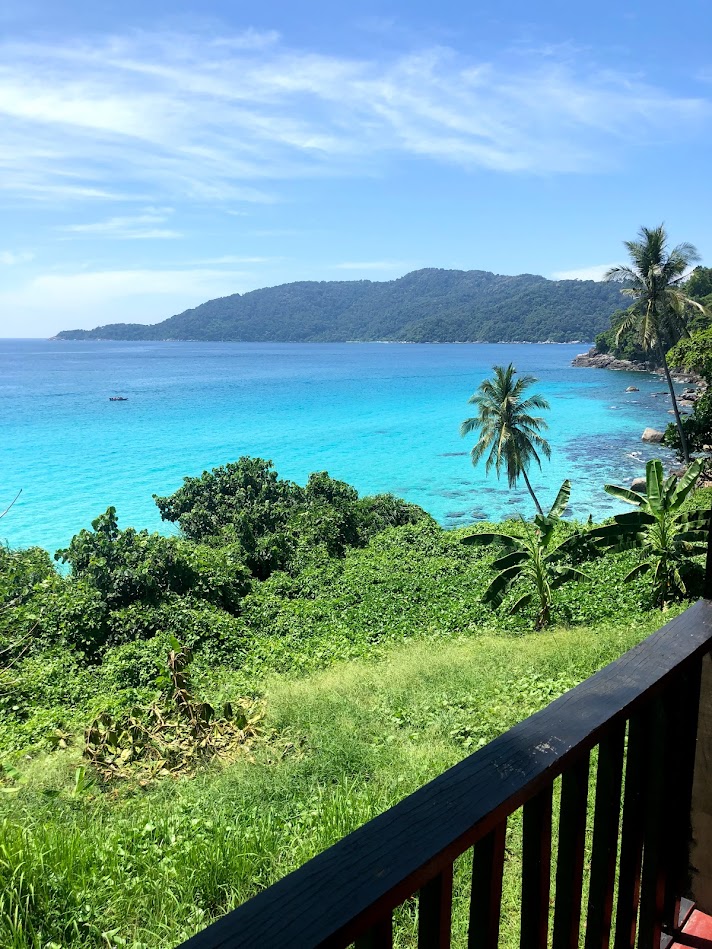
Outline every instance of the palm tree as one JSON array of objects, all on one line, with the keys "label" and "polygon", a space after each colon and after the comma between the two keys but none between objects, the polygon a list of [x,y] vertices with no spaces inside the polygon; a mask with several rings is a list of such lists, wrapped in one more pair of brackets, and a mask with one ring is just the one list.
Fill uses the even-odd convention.
[{"label": "palm tree", "polygon": [[706,314],[705,307],[685,294],[680,286],[692,264],[700,259],[696,248],[688,243],[679,244],[670,251],[667,250],[667,238],[664,225],[652,229],[641,227],[637,240],[623,242],[630,256],[630,265],[614,266],[606,272],[604,279],[626,283],[622,293],[633,298],[634,302],[617,330],[616,344],[625,331],[634,329],[644,350],[656,349],[665,373],[681,443],[684,462],[689,463],[689,453],[666,356],[666,350],[684,336],[688,336],[687,315],[692,308]]},{"label": "palm tree", "polygon": [[493,533],[468,535],[461,539],[464,545],[500,544],[506,553],[491,564],[492,568],[499,571],[484,594],[483,601],[495,608],[499,607],[512,586],[523,581],[530,589],[518,598],[509,610],[512,616],[533,602],[538,602],[538,611],[535,622],[535,629],[539,630],[549,625],[553,603],[553,592],[568,581],[588,579],[585,574],[572,566],[561,562],[565,554],[574,555],[582,549],[582,535],[576,532],[554,546],[557,529],[570,498],[571,484],[567,478],[563,483],[548,515],[535,515],[534,525],[523,522],[523,537]]},{"label": "palm tree", "polygon": [[544,419],[530,414],[533,409],[549,410],[549,403],[537,393],[523,399],[523,392],[538,380],[528,375],[515,379],[517,374],[514,365],[510,363],[508,367],[493,366],[494,378],[484,380],[468,402],[477,406],[479,414],[463,421],[459,433],[464,436],[475,430],[479,430],[479,438],[471,452],[473,466],[487,453],[485,468],[487,473],[494,467],[499,478],[502,468],[506,468],[509,487],[514,488],[521,475],[539,513],[543,517],[542,508],[533,490],[527,474],[527,469],[533,460],[541,467],[540,452],[549,459],[551,452],[550,446],[540,433],[549,427]]}]

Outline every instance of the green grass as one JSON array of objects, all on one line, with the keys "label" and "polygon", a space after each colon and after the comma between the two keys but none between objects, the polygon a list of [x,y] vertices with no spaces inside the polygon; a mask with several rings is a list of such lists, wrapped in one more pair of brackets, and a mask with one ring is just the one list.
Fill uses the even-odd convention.
[{"label": "green grass", "polygon": [[[280,736],[249,760],[207,769],[188,780],[162,782],[145,790],[129,786],[116,790],[75,787],[75,772],[81,761],[78,746],[52,753],[38,752],[13,761],[21,776],[11,793],[0,794],[0,945],[14,949],[112,946],[155,947],[175,944],[310,858],[631,647],[664,620],[659,613],[640,618],[510,638],[497,635],[427,637],[405,644],[381,645],[373,656],[342,662],[300,677],[273,673],[262,680],[270,724]],[[517,944],[519,820],[511,820],[504,898],[503,945]],[[461,945],[466,928],[467,857],[457,864],[454,915],[455,944]],[[211,698],[230,692],[243,675],[224,667],[202,677],[203,692]],[[410,903],[397,913],[397,942],[411,945],[416,911]]]}]

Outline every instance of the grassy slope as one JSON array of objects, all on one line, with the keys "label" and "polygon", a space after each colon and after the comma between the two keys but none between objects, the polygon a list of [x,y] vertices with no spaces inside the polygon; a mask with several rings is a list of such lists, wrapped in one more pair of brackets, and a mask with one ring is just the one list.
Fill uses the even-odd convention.
[{"label": "grassy slope", "polygon": [[[340,663],[297,679],[281,673],[265,680],[270,723],[281,733],[282,743],[259,753],[254,762],[241,761],[221,770],[210,769],[190,781],[164,782],[150,791],[72,792],[72,777],[80,755],[73,749],[20,762],[26,776],[18,791],[0,800],[0,944],[9,947],[167,946],[177,942],[301,863],[629,648],[662,622],[660,613],[626,621],[525,636],[516,640],[486,634],[475,638],[459,635],[381,648],[378,662],[366,659]],[[516,943],[517,821],[513,821],[505,893],[504,945]],[[466,860],[459,868],[454,927],[461,941],[467,916],[462,894],[467,872]],[[414,908],[406,907],[399,915],[399,943],[411,942]],[[224,670],[214,680],[228,689],[231,673]]]},{"label": "grassy slope", "polygon": [[[647,611],[648,581],[621,582],[638,557],[635,551],[584,563],[588,581],[568,584],[556,593],[555,628],[543,634],[530,634],[531,616],[511,617],[481,605],[495,551],[462,546],[458,532],[418,526],[388,530],[341,561],[316,562],[294,578],[279,573],[252,589],[238,618],[209,613],[206,639],[199,645],[195,683],[201,696],[215,703],[239,695],[264,695],[269,723],[280,739],[256,752],[255,760],[209,769],[190,780],[166,781],[150,789],[73,789],[81,742],[53,754],[39,749],[52,727],[77,731],[101,708],[123,709],[154,697],[155,662],[165,655],[165,637],[112,648],[99,666],[89,666],[67,648],[55,646],[27,656],[17,667],[19,713],[0,722],[0,750],[22,775],[8,793],[0,793],[0,945],[16,949],[124,945],[136,948],[172,945],[292,869],[625,651],[663,621],[661,613]],[[503,945],[516,945],[518,822],[514,819],[508,849]],[[466,858],[457,869],[456,933],[464,934],[466,911],[461,898],[468,871]],[[407,944],[413,929],[413,906],[399,912],[399,942]],[[707,491],[697,493],[698,504],[710,504]]]}]

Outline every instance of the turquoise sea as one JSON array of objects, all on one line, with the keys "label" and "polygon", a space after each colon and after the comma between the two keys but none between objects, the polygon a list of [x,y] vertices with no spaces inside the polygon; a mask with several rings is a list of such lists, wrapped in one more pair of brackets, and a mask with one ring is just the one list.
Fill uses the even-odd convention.
[{"label": "turquoise sea", "polygon": [[[361,493],[391,492],[423,506],[448,527],[532,510],[526,490],[509,491],[505,482],[472,467],[468,452],[473,440],[461,440],[457,426],[471,411],[466,401],[493,365],[514,362],[520,372],[533,373],[552,407],[549,414],[552,460],[531,478],[543,504],[550,503],[565,476],[573,480],[571,513],[576,517],[599,516],[621,509],[601,490],[604,481],[623,483],[643,473],[645,459],[661,452],[639,441],[644,426],[664,427],[670,419],[661,379],[645,374],[571,368],[571,359],[587,345],[473,344],[431,345],[391,344],[295,344],[60,342],[39,340],[0,340],[0,511],[21,488],[21,498],[0,522],[0,539],[13,546],[41,545],[56,550],[112,503],[117,508],[120,524],[172,532],[173,525],[162,525],[151,495],[173,492],[183,478],[249,454],[272,459],[280,475],[304,482],[311,471],[323,470],[354,485]],[[109,402],[111,395],[126,395],[128,402]],[[625,393],[628,385],[639,386],[639,393]]]}]

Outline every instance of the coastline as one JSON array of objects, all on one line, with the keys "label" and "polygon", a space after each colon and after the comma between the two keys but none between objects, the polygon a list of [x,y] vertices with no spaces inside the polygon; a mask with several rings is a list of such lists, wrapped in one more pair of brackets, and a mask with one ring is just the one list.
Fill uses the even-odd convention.
[{"label": "coastline", "polygon": [[410,340],[388,339],[347,339],[325,340],[253,339],[210,339],[190,338],[128,339],[116,337],[68,337],[58,335],[44,339],[48,342],[84,342],[88,343],[101,342],[142,343],[213,343],[258,344],[309,345],[372,344],[395,345],[562,345],[587,345],[588,341],[579,339],[561,341],[551,340]]},{"label": "coastline", "polygon": [[[624,359],[620,359],[608,353],[602,353],[593,346],[588,352],[577,355],[571,364],[575,368],[594,368],[607,369],[613,371],[626,371],[652,374],[662,376],[665,371],[660,367],[656,367],[649,364],[640,364]],[[704,388],[704,380],[697,373],[686,370],[683,372],[675,368],[670,368],[673,383],[693,385]]]}]

